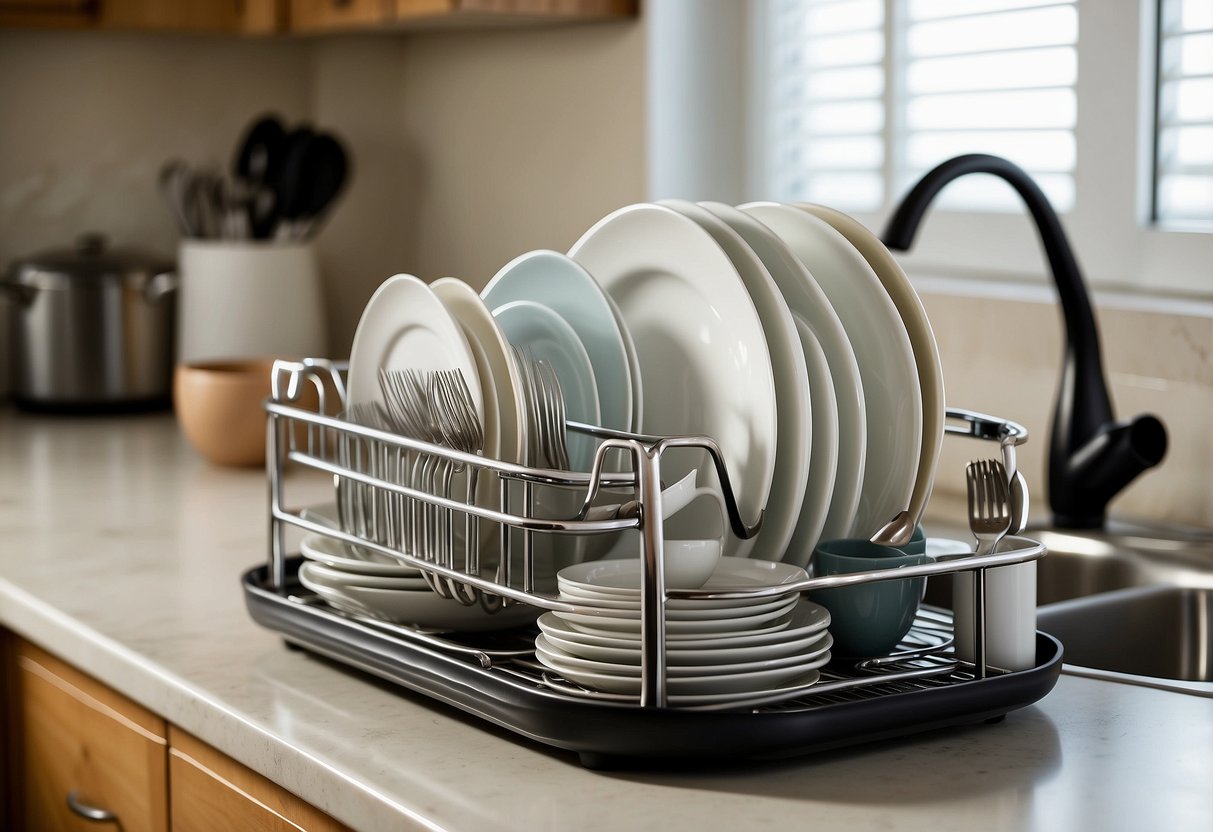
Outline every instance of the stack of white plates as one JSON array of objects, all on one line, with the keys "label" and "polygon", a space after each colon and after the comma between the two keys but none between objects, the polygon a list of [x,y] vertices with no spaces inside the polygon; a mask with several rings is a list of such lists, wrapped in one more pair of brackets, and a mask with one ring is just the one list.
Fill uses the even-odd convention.
[{"label": "stack of white plates", "polygon": [[525,605],[512,605],[490,615],[478,605],[466,606],[443,598],[432,591],[419,570],[382,555],[353,547],[323,535],[310,535],[301,542],[301,552],[306,561],[299,569],[300,582],[334,607],[354,614],[441,631],[479,631],[509,628],[533,621],[539,610]]},{"label": "stack of white plates", "polygon": [[[758,598],[716,599],[672,599],[666,605],[668,688],[671,704],[687,705],[743,702],[806,689],[819,679],[819,668],[830,661],[829,613],[822,607],[800,600],[798,593],[790,592]],[[581,612],[548,612],[539,618],[541,633],[536,640],[536,659],[568,680],[597,691],[639,696],[641,681],[640,560],[625,560],[576,565],[562,570],[558,576],[561,599],[580,606]],[[786,585],[805,579],[804,570],[790,565],[726,557],[703,588],[724,591]]]}]

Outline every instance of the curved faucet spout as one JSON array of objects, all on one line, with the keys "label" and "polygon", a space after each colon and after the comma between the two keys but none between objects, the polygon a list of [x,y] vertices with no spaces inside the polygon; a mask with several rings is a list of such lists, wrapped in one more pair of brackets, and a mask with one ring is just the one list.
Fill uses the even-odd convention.
[{"label": "curved faucet spout", "polygon": [[1136,421],[1143,427],[1126,431],[1116,424],[1104,376],[1097,324],[1079,267],[1058,217],[1042,191],[1025,171],[1006,159],[984,154],[971,154],[948,160],[926,174],[907,194],[888,223],[882,239],[890,249],[907,251],[930,204],[946,184],[966,174],[983,173],[997,176],[1013,187],[1023,200],[1035,224],[1060,299],[1065,329],[1065,354],[1052,431],[1049,470],[1049,500],[1057,522],[1072,527],[1096,527],[1103,524],[1107,502],[1143,470],[1157,464],[1165,454],[1167,441],[1164,425],[1151,415]]}]

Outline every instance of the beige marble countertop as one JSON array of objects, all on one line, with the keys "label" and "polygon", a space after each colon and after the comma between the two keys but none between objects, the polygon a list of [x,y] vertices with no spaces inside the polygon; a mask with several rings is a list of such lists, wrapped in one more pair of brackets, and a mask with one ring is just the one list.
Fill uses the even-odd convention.
[{"label": "beige marble countertop", "polygon": [[[56,419],[0,410],[0,621],[358,829],[540,830],[645,829],[995,829],[1208,829],[1213,821],[1213,699],[1064,676],[1050,696],[995,725],[951,730],[795,760],[694,773],[598,773],[582,769],[574,755],[548,750],[455,711],[285,648],[281,640],[248,619],[239,585],[241,571],[264,560],[267,498],[263,472],[209,467],[183,443],[169,415]],[[296,481],[297,488],[321,501],[327,496],[323,480]]]}]

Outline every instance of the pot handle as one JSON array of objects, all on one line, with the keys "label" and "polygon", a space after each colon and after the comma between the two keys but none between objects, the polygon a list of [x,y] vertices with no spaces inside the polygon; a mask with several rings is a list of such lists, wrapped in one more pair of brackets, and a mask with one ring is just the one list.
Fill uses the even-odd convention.
[{"label": "pot handle", "polygon": [[0,280],[0,295],[10,295],[13,301],[21,306],[26,307],[32,304],[37,291],[34,287],[6,280]]},{"label": "pot handle", "polygon": [[143,292],[145,299],[150,303],[157,303],[161,301],[167,296],[174,294],[179,288],[180,283],[179,276],[175,271],[158,273],[150,279],[145,286]]}]

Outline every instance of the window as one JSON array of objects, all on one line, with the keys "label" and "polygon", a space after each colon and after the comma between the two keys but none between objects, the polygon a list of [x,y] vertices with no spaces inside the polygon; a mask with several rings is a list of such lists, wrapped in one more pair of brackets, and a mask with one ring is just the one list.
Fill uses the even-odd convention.
[{"label": "window", "polygon": [[[1213,233],[1213,208],[1213,0],[753,0],[750,40],[749,198],[823,202],[847,211],[878,232],[906,189],[937,162],[962,153],[985,152],[1010,158],[1034,176],[1061,215],[1088,280],[1112,287],[1213,294]],[[945,188],[905,262],[909,273],[1044,279],[1044,262],[1032,227],[1015,192],[994,177],[972,176]]]},{"label": "window", "polygon": [[1213,224],[1213,0],[1162,0],[1159,18],[1156,162],[1153,218],[1161,225],[1179,227]]}]

